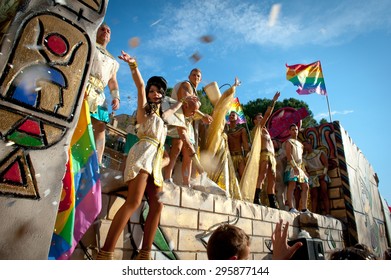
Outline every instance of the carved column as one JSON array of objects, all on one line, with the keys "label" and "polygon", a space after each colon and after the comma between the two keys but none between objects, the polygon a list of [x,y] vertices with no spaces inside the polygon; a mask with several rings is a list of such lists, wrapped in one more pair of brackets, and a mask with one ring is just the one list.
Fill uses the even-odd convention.
[{"label": "carved column", "polygon": [[103,19],[107,6],[107,0],[34,0],[21,1],[15,14],[0,42],[0,190],[0,259],[47,259],[59,203],[61,199],[61,190],[70,139],[78,119],[84,92],[84,85],[87,80],[95,46],[96,31]]}]

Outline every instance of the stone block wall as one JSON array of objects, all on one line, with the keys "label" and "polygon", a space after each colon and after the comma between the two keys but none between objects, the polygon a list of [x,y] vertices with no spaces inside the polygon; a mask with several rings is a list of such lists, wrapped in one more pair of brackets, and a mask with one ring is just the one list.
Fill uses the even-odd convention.
[{"label": "stone block wall", "polygon": [[[314,238],[321,239],[326,257],[335,249],[344,247],[342,223],[336,219],[315,214],[295,214],[224,197],[170,184],[165,184],[161,199],[165,205],[160,222],[159,231],[155,240],[153,251],[153,259],[203,260],[207,259],[206,249],[205,245],[210,235],[217,226],[223,223],[235,224],[245,230],[251,237],[251,259],[258,260],[271,258],[270,252],[267,247],[276,223],[281,219],[290,222],[289,239],[295,239],[301,230],[306,230]],[[119,192],[102,195],[103,205],[101,214],[85,236],[82,241],[86,251],[92,258],[96,256],[98,248],[103,245],[110,223],[116,212],[125,200],[126,192]],[[130,259],[135,251],[141,246],[142,238],[143,213],[147,208],[147,203],[143,202],[139,209],[131,218],[129,223],[117,243],[115,254],[115,259]],[[72,259],[85,259],[88,257],[79,245],[73,254]]]}]

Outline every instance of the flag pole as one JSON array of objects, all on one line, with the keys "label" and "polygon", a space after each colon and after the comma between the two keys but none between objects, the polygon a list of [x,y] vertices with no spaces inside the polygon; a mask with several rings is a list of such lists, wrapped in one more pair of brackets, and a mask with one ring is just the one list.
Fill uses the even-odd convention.
[{"label": "flag pole", "polygon": [[332,123],[332,121],[330,107],[328,99],[328,95],[326,95],[326,97],[328,108],[329,113],[330,123]]}]

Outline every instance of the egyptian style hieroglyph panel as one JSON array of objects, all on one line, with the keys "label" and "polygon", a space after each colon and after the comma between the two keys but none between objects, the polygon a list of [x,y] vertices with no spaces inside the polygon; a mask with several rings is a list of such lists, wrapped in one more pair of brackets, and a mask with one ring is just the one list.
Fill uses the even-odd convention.
[{"label": "egyptian style hieroglyph panel", "polygon": [[382,254],[387,246],[385,227],[385,218],[382,209],[381,199],[379,194],[377,182],[375,178],[377,177],[372,167],[369,162],[364,156],[361,150],[357,147],[344,129],[340,126],[340,131],[344,149],[346,165],[348,172],[350,201],[348,200],[347,214],[350,220],[355,222],[356,228],[356,241],[369,245],[374,252],[378,255]]},{"label": "egyptian style hieroglyph panel", "polygon": [[1,98],[6,101],[22,106],[23,110],[41,113],[69,122],[74,118],[77,102],[80,98],[88,68],[85,67],[89,60],[91,43],[80,28],[73,26],[71,22],[62,19],[56,14],[40,14],[28,20],[22,28],[23,30],[21,34],[0,80],[2,85]]},{"label": "egyptian style hieroglyph panel", "polygon": [[64,175],[69,143],[78,118],[95,46],[96,31],[103,20],[107,5],[107,0],[42,0],[16,1],[10,8],[19,5],[7,22],[0,22],[1,26],[8,26],[0,40],[0,210],[0,236],[0,259],[46,259],[48,252],[58,207],[61,197],[62,179]]}]

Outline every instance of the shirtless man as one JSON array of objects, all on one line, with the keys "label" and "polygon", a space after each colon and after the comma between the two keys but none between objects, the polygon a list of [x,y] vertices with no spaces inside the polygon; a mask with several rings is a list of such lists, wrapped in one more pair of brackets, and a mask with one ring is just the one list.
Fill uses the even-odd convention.
[{"label": "shirtless man", "polygon": [[230,123],[226,132],[228,137],[228,144],[235,170],[238,173],[239,181],[242,176],[244,171],[246,162],[245,159],[247,155],[250,150],[250,147],[246,130],[244,127],[237,126],[238,116],[235,111],[231,111],[229,118]]},{"label": "shirtless man", "polygon": [[273,98],[272,103],[267,109],[263,117],[262,113],[258,113],[253,119],[255,125],[259,125],[261,129],[261,150],[259,171],[258,178],[255,195],[254,196],[254,203],[260,205],[261,201],[260,197],[263,183],[267,178],[267,191],[269,203],[270,207],[278,209],[278,205],[275,194],[276,170],[276,163],[274,150],[274,146],[270,135],[266,127],[266,124],[270,116],[273,111],[275,104],[281,93],[277,91]]},{"label": "shirtless man", "polygon": [[[192,149],[184,148],[182,136],[178,134],[177,128],[170,127],[167,135],[170,137],[172,142],[170,150],[170,164],[165,168],[164,172],[165,182],[172,182],[172,175],[178,156],[182,152],[182,184],[189,187],[192,167],[192,161],[194,154],[198,152]],[[176,100],[181,100],[189,96],[193,96],[197,97],[197,87],[201,81],[202,77],[201,71],[196,68],[191,70],[188,81],[181,82],[174,87],[171,97]],[[195,146],[196,140],[194,135],[193,120],[200,119],[206,124],[210,124],[213,120],[211,116],[204,114],[197,109],[195,114],[186,118],[187,126],[187,136],[189,141]],[[200,101],[197,108],[201,105]]]}]

